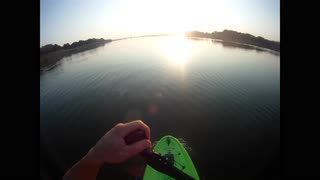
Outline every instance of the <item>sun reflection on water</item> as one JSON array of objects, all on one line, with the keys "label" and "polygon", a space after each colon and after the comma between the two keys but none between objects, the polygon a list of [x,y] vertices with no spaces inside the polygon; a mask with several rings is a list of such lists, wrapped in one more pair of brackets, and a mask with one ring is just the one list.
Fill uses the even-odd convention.
[{"label": "sun reflection on water", "polygon": [[184,36],[180,35],[176,35],[176,36],[171,37],[163,41],[160,48],[161,48],[163,54],[167,60],[171,63],[176,65],[183,66],[188,62],[191,54],[191,42],[187,40]]}]

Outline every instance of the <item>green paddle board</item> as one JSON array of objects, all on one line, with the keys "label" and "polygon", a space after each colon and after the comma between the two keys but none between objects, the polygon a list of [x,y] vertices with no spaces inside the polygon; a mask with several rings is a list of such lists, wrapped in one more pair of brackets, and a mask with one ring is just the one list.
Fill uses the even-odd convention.
[{"label": "green paddle board", "polygon": [[[181,144],[179,140],[172,136],[168,135],[163,137],[158,141],[158,142],[154,148],[154,151],[158,152],[162,156],[163,156],[176,167],[185,173],[197,180],[199,180],[200,179],[197,172],[195,167],[189,155],[183,145],[184,144]],[[143,180],[167,180],[174,179],[162,173],[157,171],[148,165],[147,165],[144,173]]]}]

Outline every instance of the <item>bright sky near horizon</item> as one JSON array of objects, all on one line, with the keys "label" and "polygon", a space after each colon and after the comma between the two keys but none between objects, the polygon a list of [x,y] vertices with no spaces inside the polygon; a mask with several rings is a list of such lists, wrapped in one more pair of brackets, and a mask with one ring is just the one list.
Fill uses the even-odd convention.
[{"label": "bright sky near horizon", "polygon": [[57,44],[61,45],[91,38],[99,38],[112,39],[130,36],[164,33],[181,33],[196,30],[206,32],[221,31],[228,29],[263,37],[270,40],[280,41],[280,0],[40,0],[40,45],[53,44]]}]

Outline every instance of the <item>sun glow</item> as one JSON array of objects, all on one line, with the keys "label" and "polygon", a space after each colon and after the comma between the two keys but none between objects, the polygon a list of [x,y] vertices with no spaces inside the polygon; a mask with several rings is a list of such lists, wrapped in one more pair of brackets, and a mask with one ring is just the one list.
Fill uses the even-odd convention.
[{"label": "sun glow", "polygon": [[206,31],[210,32],[214,30],[222,30],[225,28],[233,28],[226,25],[231,24],[235,27],[238,26],[241,21],[236,13],[236,9],[232,5],[226,1],[210,0],[195,1],[175,0],[164,0],[160,1],[144,0],[138,0],[136,1],[130,1],[123,6],[121,8],[114,17],[117,19],[114,23],[116,23],[114,27],[119,27],[119,29],[126,29],[130,30],[132,34],[141,33],[141,34],[174,33],[183,33],[195,30]]}]

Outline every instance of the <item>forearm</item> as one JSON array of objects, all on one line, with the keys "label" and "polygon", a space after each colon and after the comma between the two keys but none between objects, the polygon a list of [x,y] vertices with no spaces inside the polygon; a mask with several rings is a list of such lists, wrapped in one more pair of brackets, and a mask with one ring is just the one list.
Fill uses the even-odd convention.
[{"label": "forearm", "polygon": [[[144,124],[141,120],[137,120],[126,124],[120,123],[115,126],[102,137],[94,147],[90,149],[86,156],[85,156],[78,162],[64,175],[63,180],[95,180],[98,173],[100,169],[104,162],[110,164],[115,164],[123,162],[132,157],[136,155],[143,150],[151,147],[150,134],[150,130],[148,126]],[[141,140],[132,144],[128,145],[125,141],[125,137],[132,132],[139,129],[145,131],[147,139]]]},{"label": "forearm", "polygon": [[100,162],[94,161],[88,154],[85,156],[79,161],[64,175],[63,180],[95,180],[100,168],[103,164],[103,162]]}]

